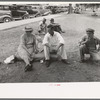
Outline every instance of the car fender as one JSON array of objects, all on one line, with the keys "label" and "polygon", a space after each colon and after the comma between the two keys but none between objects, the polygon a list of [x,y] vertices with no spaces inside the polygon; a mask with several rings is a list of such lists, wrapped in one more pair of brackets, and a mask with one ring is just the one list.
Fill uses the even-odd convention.
[{"label": "car fender", "polygon": [[2,18],[3,19],[7,17],[11,18],[13,20],[12,16],[8,15],[2,15],[1,17],[0,15],[0,20]]}]

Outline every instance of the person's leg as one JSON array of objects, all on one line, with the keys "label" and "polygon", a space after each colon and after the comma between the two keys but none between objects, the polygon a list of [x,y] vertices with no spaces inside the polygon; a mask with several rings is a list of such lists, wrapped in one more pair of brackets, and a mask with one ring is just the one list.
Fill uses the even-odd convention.
[{"label": "person's leg", "polygon": [[50,60],[50,51],[48,47],[46,46],[44,46],[44,52],[45,60]]},{"label": "person's leg", "polygon": [[61,33],[65,33],[62,29],[60,25],[59,24],[58,28],[60,32]]},{"label": "person's leg", "polygon": [[84,61],[84,56],[85,54],[89,54],[89,50],[87,49],[86,45],[81,45],[80,48],[80,57],[81,61]]},{"label": "person's leg", "polygon": [[46,62],[46,67],[49,67],[50,63],[50,51],[48,47],[46,46],[44,46],[44,54]]},{"label": "person's leg", "polygon": [[32,68],[32,67],[30,63],[31,58],[27,52],[24,48],[18,48],[18,54],[20,58],[24,61],[26,65],[25,68],[25,72],[33,69]]},{"label": "person's leg", "polygon": [[65,48],[65,45],[61,46],[60,50],[60,54],[62,59],[66,59],[67,61],[67,56]]},{"label": "person's leg", "polygon": [[30,60],[29,62],[28,56],[25,56],[22,58],[26,65],[26,66],[29,65],[30,65]]},{"label": "person's leg", "polygon": [[61,58],[64,63],[69,64],[67,59],[66,48],[65,50],[65,45],[64,45],[60,47],[58,54]]},{"label": "person's leg", "polygon": [[59,25],[58,27],[61,32],[62,32],[61,26]]}]

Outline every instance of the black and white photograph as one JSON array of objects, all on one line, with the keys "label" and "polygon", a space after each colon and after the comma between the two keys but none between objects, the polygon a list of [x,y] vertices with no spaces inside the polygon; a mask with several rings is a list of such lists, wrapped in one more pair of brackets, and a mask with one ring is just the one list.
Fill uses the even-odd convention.
[{"label": "black and white photograph", "polygon": [[[43,3],[35,2],[32,3],[28,2],[24,3],[16,2],[18,3],[12,2],[5,2],[0,4],[0,83],[38,83],[47,82],[45,83],[52,82],[67,82],[65,83],[72,82],[100,82],[100,3],[95,3],[87,2],[89,3],[81,2],[74,2],[70,3],[66,2],[55,2],[57,3],[49,2],[41,2]],[[60,83],[55,85],[60,86]]]}]

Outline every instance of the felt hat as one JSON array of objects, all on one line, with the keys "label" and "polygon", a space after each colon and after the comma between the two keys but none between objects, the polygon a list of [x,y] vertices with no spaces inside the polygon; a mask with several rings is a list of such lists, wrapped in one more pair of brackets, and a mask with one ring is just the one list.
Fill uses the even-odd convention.
[{"label": "felt hat", "polygon": [[95,30],[90,28],[88,28],[87,27],[86,32],[90,32],[94,33]]},{"label": "felt hat", "polygon": [[49,28],[54,28],[53,25],[50,24],[46,27]]}]

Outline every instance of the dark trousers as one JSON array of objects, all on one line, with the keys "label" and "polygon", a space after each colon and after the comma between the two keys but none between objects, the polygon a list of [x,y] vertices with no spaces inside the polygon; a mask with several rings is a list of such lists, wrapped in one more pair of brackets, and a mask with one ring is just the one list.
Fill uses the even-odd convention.
[{"label": "dark trousers", "polygon": [[90,54],[90,53],[87,47],[85,46],[87,45],[81,45],[80,48],[80,56],[81,60],[84,60],[84,55],[86,54]]}]

